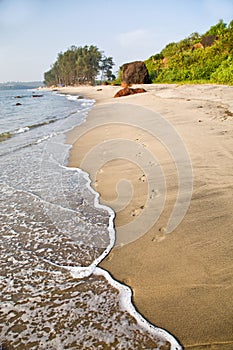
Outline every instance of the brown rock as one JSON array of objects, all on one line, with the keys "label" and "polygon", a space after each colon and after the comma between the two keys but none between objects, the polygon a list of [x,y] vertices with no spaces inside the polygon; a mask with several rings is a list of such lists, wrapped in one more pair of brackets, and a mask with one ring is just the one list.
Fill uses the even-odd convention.
[{"label": "brown rock", "polygon": [[142,88],[138,88],[132,89],[134,88],[125,87],[127,88],[124,88],[118,91],[114,96],[114,98],[126,96],[135,94],[139,93],[143,93],[147,91],[146,90]]},{"label": "brown rock", "polygon": [[135,88],[131,90],[134,90],[134,94],[141,93],[143,93],[147,91],[143,88]]},{"label": "brown rock", "polygon": [[192,46],[192,51],[194,51],[194,50],[199,48],[204,49],[204,47],[202,43],[197,43]]},{"label": "brown rock", "polygon": [[146,84],[151,82],[149,76],[148,71],[144,62],[140,61],[134,61],[136,62],[127,63],[122,66],[122,77],[121,79],[123,83],[128,84]]},{"label": "brown rock", "polygon": [[168,68],[168,66],[169,58],[165,57],[162,59],[163,66],[166,68]]},{"label": "brown rock", "polygon": [[202,44],[204,48],[211,46],[215,44],[215,41],[219,38],[215,35],[208,35],[204,37],[203,36],[201,43]]}]

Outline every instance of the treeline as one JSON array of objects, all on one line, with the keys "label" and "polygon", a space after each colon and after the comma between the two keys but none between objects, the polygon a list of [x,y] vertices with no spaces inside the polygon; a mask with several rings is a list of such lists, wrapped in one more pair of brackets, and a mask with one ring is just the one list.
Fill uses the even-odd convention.
[{"label": "treeline", "polygon": [[233,20],[228,25],[221,20],[217,24],[211,27],[205,34],[201,35],[194,33],[188,37],[176,43],[169,43],[160,53],[150,57],[145,63],[149,72],[150,77],[153,83],[198,82],[205,82],[218,83],[233,84]]},{"label": "treeline", "polygon": [[99,75],[100,80],[113,80],[115,77],[112,72],[112,69],[114,65],[113,58],[111,57],[106,57],[103,52],[99,50],[96,46],[90,45],[92,46],[77,47],[73,46],[63,53],[59,53],[56,62],[52,66],[50,70],[44,73],[44,82],[46,86],[59,85],[68,85],[70,86],[82,84],[94,84],[97,76]]}]

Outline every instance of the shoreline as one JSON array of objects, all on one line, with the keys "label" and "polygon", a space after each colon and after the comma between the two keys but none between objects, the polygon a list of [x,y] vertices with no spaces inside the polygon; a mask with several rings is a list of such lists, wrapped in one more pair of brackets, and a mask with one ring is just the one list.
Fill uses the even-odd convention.
[{"label": "shoreline", "polygon": [[[93,173],[92,162],[86,162],[87,169],[80,166],[88,151],[92,150],[95,144],[102,142],[108,143],[110,139],[127,138],[142,144],[152,152],[158,149],[158,145],[148,135],[138,134],[138,130],[108,125],[112,106],[115,110],[114,118],[126,107],[128,115],[132,109],[132,105],[162,114],[176,129],[181,136],[190,154],[194,172],[194,189],[190,207],[184,219],[172,233],[167,235],[164,229],[177,193],[174,183],[174,168],[163,150],[159,150],[159,155],[163,160],[161,164],[167,176],[168,202],[163,213],[153,227],[138,239],[121,247],[114,248],[100,266],[109,271],[115,279],[131,286],[133,293],[133,301],[136,308],[151,323],[168,330],[178,338],[189,349],[203,349],[203,344],[217,344],[214,349],[229,349],[232,344],[231,322],[232,314],[229,309],[233,285],[230,273],[230,246],[231,238],[230,219],[232,211],[230,204],[232,188],[229,153],[232,148],[232,118],[233,106],[231,100],[233,88],[219,85],[196,85],[180,86],[179,85],[145,85],[147,93],[116,99],[111,98],[121,88],[108,86],[71,88],[58,89],[62,92],[79,94],[97,101],[95,106],[88,115],[86,125],[88,133],[80,137],[81,125],[68,133],[68,143],[74,144],[70,156],[69,166],[81,167],[85,171]],[[126,166],[125,162],[112,161],[107,164],[98,175],[98,179],[92,177],[94,187],[101,195],[103,203],[111,207],[110,202],[116,200],[115,185],[120,179],[123,172],[133,176],[132,184],[136,191],[131,206],[123,208],[124,203],[115,203],[120,209],[117,213],[116,226],[125,225],[141,214],[139,210],[145,203],[145,181],[137,182],[144,175],[131,164]],[[99,125],[105,123],[104,131],[91,124],[97,117]],[[117,168],[121,175],[115,176]],[[98,132],[95,136],[91,128]]]}]

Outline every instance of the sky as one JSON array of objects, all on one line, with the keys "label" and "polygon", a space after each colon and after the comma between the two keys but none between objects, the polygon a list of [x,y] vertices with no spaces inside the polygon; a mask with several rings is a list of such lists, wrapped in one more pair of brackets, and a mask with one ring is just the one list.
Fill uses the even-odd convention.
[{"label": "sky", "polygon": [[228,24],[233,18],[233,0],[107,0],[0,0],[0,82],[15,81],[43,81],[43,75],[55,61],[59,52],[64,52],[71,46],[95,45],[108,56],[113,57],[115,64],[115,72],[124,63],[139,60],[144,60],[161,51],[166,44],[178,41],[188,36],[193,32],[204,33],[221,19]]}]

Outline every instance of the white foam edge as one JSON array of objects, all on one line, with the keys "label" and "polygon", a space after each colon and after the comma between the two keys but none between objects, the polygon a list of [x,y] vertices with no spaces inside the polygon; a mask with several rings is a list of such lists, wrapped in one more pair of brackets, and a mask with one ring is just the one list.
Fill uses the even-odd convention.
[{"label": "white foam edge", "polygon": [[[68,133],[69,132],[78,126],[80,125],[74,125],[69,128],[67,128],[64,132],[64,130],[56,132],[54,131],[50,134],[43,137],[39,139],[35,142],[37,144],[42,142],[59,135]],[[92,106],[87,106],[85,109],[77,110],[76,114],[81,113],[83,113],[83,117],[85,118],[82,122],[86,122],[86,115],[87,117],[88,112]],[[59,166],[66,168],[67,169],[71,169],[70,167],[66,167],[62,165]],[[58,119],[57,119],[56,121],[63,121]],[[72,145],[69,145],[71,150],[72,146]],[[74,168],[77,170],[78,170],[78,168]],[[60,95],[63,96],[65,95]]]},{"label": "white foam edge", "polygon": [[[131,316],[134,317],[137,322],[142,328],[158,337],[162,337],[169,341],[171,345],[170,350],[182,350],[182,347],[174,337],[170,333],[163,329],[155,326],[145,319],[143,317],[135,308],[132,302],[132,290],[127,286],[113,279],[109,272],[97,266],[110,252],[114,245],[116,236],[114,227],[114,223],[115,213],[110,207],[100,204],[99,200],[100,196],[98,192],[95,191],[91,185],[90,175],[86,172],[79,168],[73,167],[69,167],[61,165],[68,170],[77,172],[83,175],[87,182],[86,185],[87,189],[94,195],[94,207],[108,211],[109,215],[109,222],[108,229],[110,241],[108,245],[100,256],[93,261],[90,265],[86,267],[82,267],[62,266],[45,259],[42,260],[49,262],[48,263],[57,267],[61,267],[69,271],[74,278],[83,278],[88,277],[91,275],[102,276],[115,288],[119,290],[120,294],[120,303],[122,308],[128,311]],[[91,108],[89,106],[88,110]],[[69,146],[72,148],[72,145]]]},{"label": "white foam edge", "polygon": [[83,176],[87,182],[86,181],[86,186],[89,191],[94,195],[94,207],[100,209],[107,211],[109,214],[109,222],[108,226],[109,238],[109,243],[102,253],[102,254],[97,257],[89,266],[85,267],[74,267],[62,266],[67,269],[71,272],[71,273],[73,277],[77,278],[81,278],[90,276],[93,272],[98,264],[107,256],[113,247],[115,242],[115,234],[114,223],[115,213],[110,207],[100,204],[99,197],[100,199],[100,197],[99,193],[94,190],[91,185],[91,180],[89,174],[81,169],[73,167],[71,167],[61,166],[70,171],[72,171],[77,172]]},{"label": "white foam edge", "polygon": [[99,200],[100,196],[91,186],[91,180],[89,174],[78,168],[64,166],[64,168],[80,173],[87,180],[86,186],[88,190],[94,194],[94,207],[108,211],[109,215],[109,222],[108,229],[110,241],[108,245],[102,254],[92,262],[89,266],[85,267],[80,267],[62,266],[43,259],[54,266],[61,267],[69,271],[74,278],[83,278],[88,277],[91,275],[102,276],[115,288],[119,290],[120,296],[120,303],[121,307],[127,311],[132,317],[134,317],[138,324],[145,330],[159,338],[160,337],[170,342],[171,346],[170,350],[182,350],[181,346],[175,338],[168,332],[161,328],[155,326],[145,319],[143,317],[135,308],[132,302],[132,290],[127,286],[115,280],[111,277],[110,273],[103,269],[97,266],[109,253],[113,247],[115,242],[115,234],[114,223],[115,213],[110,207],[100,204]]},{"label": "white foam edge", "polygon": [[96,102],[94,101],[96,100],[92,99],[83,98],[82,95],[76,94],[66,94],[65,96],[68,100],[77,101],[82,102],[80,103],[84,102],[89,104],[92,105]]},{"label": "white foam edge", "polygon": [[82,95],[76,94],[57,93],[55,94],[59,96],[65,97],[69,100],[75,101],[79,101],[80,103],[85,102],[83,103],[87,103],[87,104],[92,106],[96,101],[93,99],[82,98]]},{"label": "white foam edge", "polygon": [[30,128],[28,127],[20,127],[20,128],[16,130],[11,134],[18,134],[23,133],[30,130]]},{"label": "white foam edge", "polygon": [[132,317],[134,317],[138,324],[146,331],[158,337],[161,337],[170,342],[171,346],[170,350],[182,350],[181,346],[175,338],[168,332],[161,328],[155,326],[145,319],[135,308],[132,302],[132,296],[133,294],[131,288],[119,282],[112,278],[109,272],[101,268],[97,267],[96,268],[93,273],[93,274],[98,276],[102,276],[115,288],[119,290],[120,296],[120,303],[121,307],[127,311]]}]

